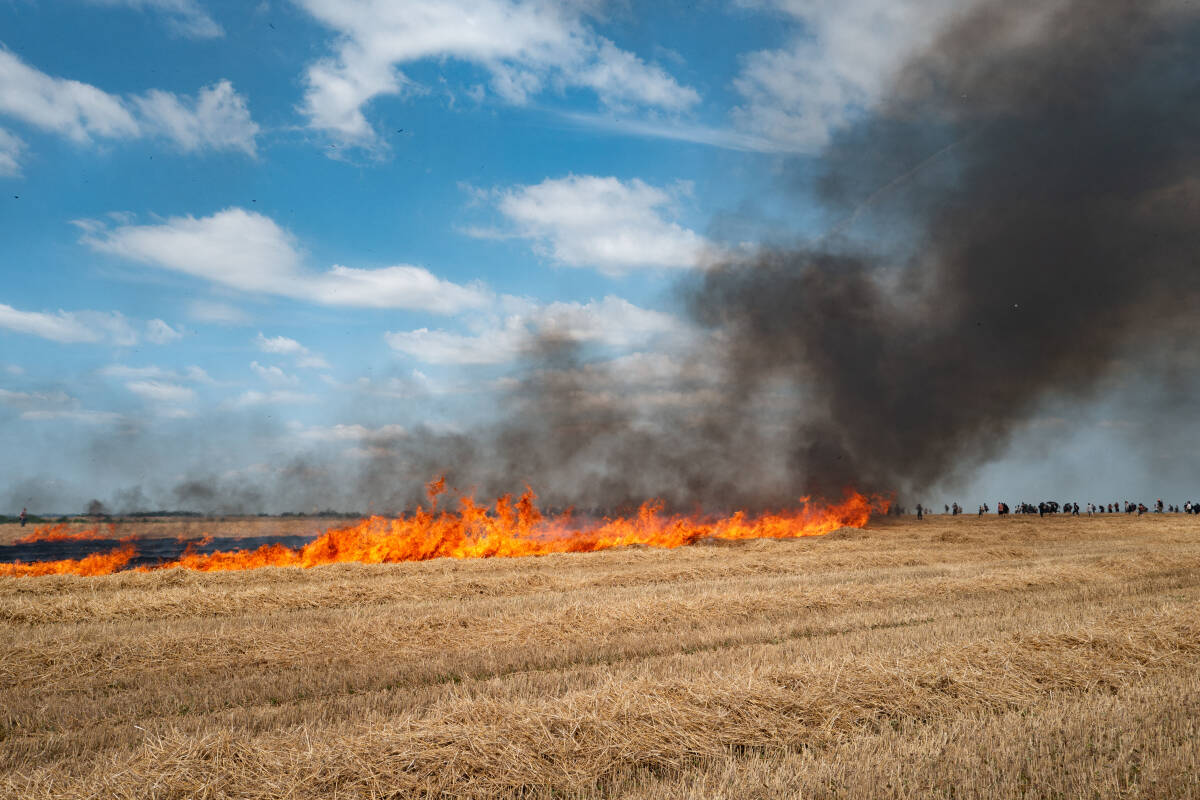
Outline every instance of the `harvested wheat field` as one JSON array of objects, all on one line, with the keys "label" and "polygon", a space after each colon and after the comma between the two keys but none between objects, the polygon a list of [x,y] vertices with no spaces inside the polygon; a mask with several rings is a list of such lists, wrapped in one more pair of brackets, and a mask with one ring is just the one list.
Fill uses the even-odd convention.
[{"label": "harvested wheat field", "polygon": [[1200,797],[1200,519],[1178,515],[1118,517],[887,519],[825,536],[543,556],[201,573],[178,569],[91,577],[0,578],[2,711],[0,796],[18,798],[289,798],[522,797],[635,798]]}]

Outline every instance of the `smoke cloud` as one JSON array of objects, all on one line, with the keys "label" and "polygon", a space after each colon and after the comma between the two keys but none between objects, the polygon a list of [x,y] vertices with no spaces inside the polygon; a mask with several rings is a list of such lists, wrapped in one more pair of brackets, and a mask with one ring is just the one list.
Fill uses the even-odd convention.
[{"label": "smoke cloud", "polygon": [[[931,47],[901,69],[882,115],[841,137],[826,155],[820,196],[842,219],[824,242],[721,267],[705,276],[690,298],[698,319],[726,334],[722,360],[740,396],[749,397],[768,380],[783,378],[812,392],[789,434],[789,467],[810,493],[829,494],[848,484],[871,490],[919,490],[994,457],[1033,409],[1050,394],[1084,399],[1095,390],[1131,338],[1150,339],[1195,311],[1200,278],[1200,83],[1197,10],[1182,3],[1133,0],[1003,1],[983,4],[955,19]],[[876,237],[874,248],[855,243],[845,231],[866,226]]]},{"label": "smoke cloud", "polygon": [[[533,486],[547,505],[590,511],[619,511],[654,496],[681,510],[789,505],[802,495],[837,497],[845,487],[910,496],[994,460],[1043,403],[1082,403],[1106,387],[1131,348],[1158,348],[1150,362],[1177,366],[1159,377],[1172,409],[1187,408],[1193,393],[1195,319],[1200,280],[1200,7],[1182,0],[984,0],[942,19],[940,35],[896,71],[869,117],[838,134],[820,159],[816,193],[831,223],[823,237],[796,246],[771,248],[700,273],[680,285],[678,299],[698,331],[693,351],[631,357],[604,368],[577,342],[551,336],[530,342],[523,372],[491,423],[454,435],[418,427],[374,440],[357,469],[336,469],[317,456],[298,460],[262,488],[195,477],[159,496],[202,511],[259,505],[397,510],[420,502],[423,483],[437,474],[484,497]],[[791,180],[811,197],[811,162],[802,163]]]}]

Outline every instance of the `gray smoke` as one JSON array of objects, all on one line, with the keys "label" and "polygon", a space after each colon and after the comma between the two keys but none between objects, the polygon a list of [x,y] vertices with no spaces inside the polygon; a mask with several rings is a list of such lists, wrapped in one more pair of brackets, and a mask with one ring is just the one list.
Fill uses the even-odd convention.
[{"label": "gray smoke", "polygon": [[789,505],[801,495],[838,496],[843,488],[902,493],[920,491],[993,460],[1040,405],[1081,403],[1103,388],[1132,348],[1155,348],[1157,390],[1171,410],[1195,407],[1195,319],[1200,297],[1200,6],[1180,0],[984,0],[966,6],[926,51],[916,54],[894,76],[883,103],[868,120],[840,133],[822,157],[817,193],[832,222],[827,236],[795,247],[770,249],[705,272],[680,286],[679,300],[702,333],[694,352],[673,353],[668,369],[633,378],[642,361],[606,368],[581,344],[549,336],[531,342],[522,374],[492,424],[454,435],[418,428],[368,443],[369,456],[352,472],[330,467],[319,455],[297,461],[270,486],[223,485],[218,478],[191,478],[167,496],[197,510],[261,505],[399,510],[421,501],[424,481],[444,473],[451,485],[488,497],[532,486],[548,505],[590,511],[620,510],[654,496],[684,510]]}]

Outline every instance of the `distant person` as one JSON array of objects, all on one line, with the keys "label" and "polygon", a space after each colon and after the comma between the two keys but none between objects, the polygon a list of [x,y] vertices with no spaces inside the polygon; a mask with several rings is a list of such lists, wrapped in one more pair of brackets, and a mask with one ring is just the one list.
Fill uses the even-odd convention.
[{"label": "distant person", "polygon": [[21,528],[25,526],[27,521],[27,510],[24,506],[19,516],[20,524]]},{"label": "distant person", "polygon": [[1071,512],[1072,516],[1079,516],[1080,506],[1079,508],[1079,503],[1075,502],[1071,504]]},{"label": "distant person", "polygon": [[1163,500],[1160,498],[1156,500],[1155,513],[1162,513],[1163,511],[1164,504]]},{"label": "distant person", "polygon": [[922,505],[919,502],[916,506],[916,512],[918,520],[923,520],[923,512],[924,510]]}]

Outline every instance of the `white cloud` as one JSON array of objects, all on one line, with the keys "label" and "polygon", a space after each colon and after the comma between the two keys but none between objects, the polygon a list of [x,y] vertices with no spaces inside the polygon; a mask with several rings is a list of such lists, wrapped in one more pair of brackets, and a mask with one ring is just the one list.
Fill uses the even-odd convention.
[{"label": "white cloud", "polygon": [[175,404],[191,402],[195,397],[195,391],[188,387],[157,380],[130,381],[126,386],[130,391],[151,402],[161,404]]},{"label": "white cloud", "polygon": [[221,302],[199,300],[191,303],[188,307],[188,314],[190,318],[198,322],[222,325],[235,326],[247,325],[252,319],[244,310],[230,304]]},{"label": "white cloud", "polygon": [[193,98],[156,90],[125,100],[86,83],[50,76],[28,65],[10,51],[0,48],[0,114],[7,114],[43,130],[59,134],[81,144],[96,138],[133,139],[156,135],[171,141],[184,151],[207,149],[237,149],[253,155],[258,126],[251,119],[244,100],[226,79],[203,89]]},{"label": "white cloud", "polygon": [[151,265],[188,274],[243,291],[276,295],[328,305],[379,308],[402,308],[451,313],[486,304],[490,296],[478,286],[464,286],[443,280],[421,267],[402,265],[369,270],[335,266],[321,274],[302,267],[302,255],[293,236],[265,215],[232,207],[207,217],[174,217],[156,225],[120,225],[111,229],[85,231],[83,241],[95,249]]},{"label": "white cloud", "polygon": [[702,236],[662,217],[676,199],[671,192],[634,179],[625,183],[613,177],[571,176],[559,179],[548,179],[536,185],[514,187],[499,193],[498,208],[510,220],[519,236],[532,239],[540,250],[563,265],[594,267],[606,272],[615,273],[639,267],[687,268],[699,266],[711,246]]},{"label": "white cloud", "polygon": [[154,365],[135,367],[119,364],[111,364],[100,369],[96,372],[101,376],[125,380],[134,379],[144,380],[151,379],[174,381],[187,381],[208,384],[214,383],[213,379],[202,368],[193,365],[188,367],[182,372],[167,369]]},{"label": "white cloud", "polygon": [[194,0],[90,0],[93,4],[111,6],[122,6],[140,10],[157,11],[165,16],[171,29],[180,35],[198,39],[213,38],[223,36],[224,32],[217,22]]},{"label": "white cloud", "polygon": [[300,382],[298,377],[285,373],[279,366],[264,366],[253,360],[250,365],[251,370],[257,374],[261,379],[273,385],[280,386],[297,386]]},{"label": "white cloud", "polygon": [[303,109],[313,127],[331,132],[346,140],[369,144],[375,136],[363,113],[363,106],[375,97],[418,90],[397,66],[427,59],[454,59],[477,65],[490,74],[492,91],[509,103],[521,104],[548,89],[585,88],[594,91],[603,104],[614,107],[637,106],[672,112],[684,111],[699,102],[699,94],[678,82],[658,66],[650,65],[595,33],[585,24],[580,4],[509,0],[409,0],[401,4],[385,0],[297,0],[312,16],[339,34],[335,54],[310,65],[306,77],[307,88]]},{"label": "white cloud", "polygon": [[0,404],[20,410],[20,419],[34,421],[67,420],[95,424],[116,422],[123,418],[120,414],[81,409],[79,400],[61,391],[45,392],[17,392],[0,388]]},{"label": "white cloud", "polygon": [[18,177],[21,173],[21,166],[20,159],[26,147],[24,141],[4,128],[0,128],[0,177]]},{"label": "white cloud", "polygon": [[239,95],[227,79],[200,90],[194,100],[168,92],[153,89],[135,100],[136,106],[147,126],[174,142],[186,152],[208,149],[220,150],[224,149],[241,150],[252,156],[256,153],[255,139],[260,129],[252,120],[244,98]]},{"label": "white cloud", "polygon": [[0,113],[10,114],[34,126],[61,134],[78,142],[87,142],[94,136],[113,138],[138,136],[140,132],[136,120],[120,99],[92,86],[77,81],[54,78],[26,65],[15,54],[0,48]]},{"label": "white cloud", "polygon": [[281,336],[266,338],[260,331],[256,340],[257,346],[264,352],[283,355],[305,355],[309,353],[308,349],[295,340]]},{"label": "white cloud", "polygon": [[357,424],[337,424],[332,426],[318,426],[306,427],[299,425],[292,426],[294,435],[299,438],[312,441],[341,443],[386,442],[407,435],[404,427],[392,424],[371,428]]},{"label": "white cloud", "polygon": [[134,345],[138,340],[137,334],[124,317],[118,312],[79,311],[75,312],[58,311],[54,313],[22,311],[0,302],[0,328],[31,335],[62,343],[92,343],[107,342],[122,346]]},{"label": "white cloud", "polygon": [[46,392],[19,392],[0,388],[0,404],[23,410],[46,409],[50,408],[57,409],[70,407],[77,404],[77,400],[64,392],[60,391]]},{"label": "white cloud", "polygon": [[241,408],[265,405],[282,405],[311,403],[317,401],[315,396],[299,392],[287,390],[277,390],[269,392],[252,391],[248,391],[226,403],[224,407]]},{"label": "white cloud", "polygon": [[151,342],[157,344],[166,344],[182,338],[182,333],[174,329],[164,321],[156,318],[148,321],[146,324],[146,338]]},{"label": "white cloud", "polygon": [[19,417],[24,420],[39,421],[57,421],[64,420],[80,422],[91,424],[104,424],[117,422],[123,420],[123,416],[115,412],[108,412],[85,410],[38,410],[23,412]]},{"label": "white cloud", "polygon": [[966,12],[976,0],[745,0],[742,5],[772,8],[793,19],[797,30],[788,48],[753,52],[742,57],[741,72],[733,83],[744,101],[734,112],[734,122],[740,129],[773,142],[778,149],[813,153],[826,145],[834,132],[873,109],[882,98],[889,81],[904,62],[935,38],[953,14]]},{"label": "white cloud", "polygon": [[498,324],[469,334],[462,334],[424,328],[411,331],[385,333],[385,340],[393,349],[428,363],[465,365],[498,364],[515,360],[535,335],[557,335],[574,341],[618,348],[641,346],[661,336],[683,333],[683,325],[670,314],[638,307],[621,298],[610,296],[602,300],[585,303],[557,302],[510,315]]},{"label": "white cloud", "polygon": [[199,383],[213,383],[213,380],[204,369],[194,365],[188,367],[185,373],[187,379]]},{"label": "white cloud", "polygon": [[264,352],[293,357],[297,367],[320,369],[330,367],[323,357],[311,351],[296,340],[281,336],[267,338],[260,331],[255,340],[257,347]]},{"label": "white cloud", "polygon": [[682,141],[737,151],[776,152],[782,148],[778,143],[752,133],[723,127],[714,127],[691,121],[675,119],[642,119],[600,112],[559,111],[559,117],[580,126],[625,136]]}]

